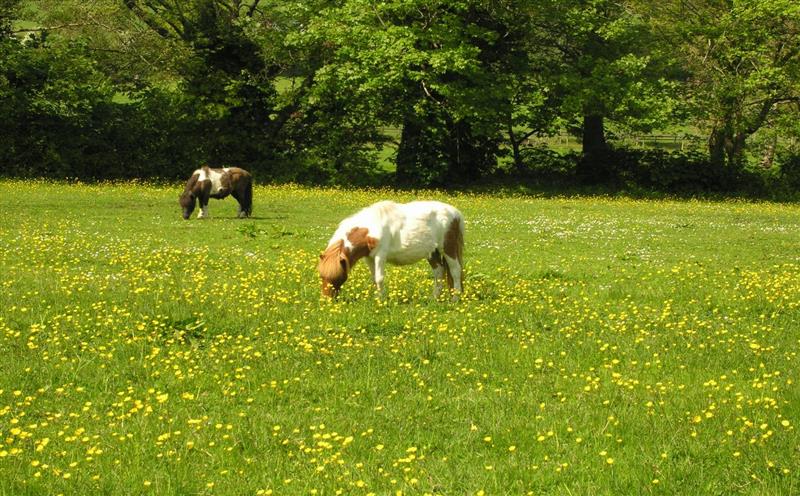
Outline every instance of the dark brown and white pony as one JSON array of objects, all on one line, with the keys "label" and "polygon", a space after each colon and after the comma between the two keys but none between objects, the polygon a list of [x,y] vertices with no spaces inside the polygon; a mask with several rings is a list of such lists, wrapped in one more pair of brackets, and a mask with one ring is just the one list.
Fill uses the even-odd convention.
[{"label": "dark brown and white pony", "polygon": [[427,259],[432,268],[434,281],[433,296],[438,297],[442,288],[442,277],[446,276],[449,288],[454,292],[454,300],[462,291],[462,280],[464,233],[464,222],[462,214],[453,206],[437,201],[418,201],[402,204],[389,201],[383,201],[374,204],[343,220],[331,238],[326,249],[320,256],[318,269],[322,282],[322,295],[330,297],[336,297],[355,263],[363,258],[368,266],[379,295],[384,296],[385,263],[404,265]]},{"label": "dark brown and white pony", "polygon": [[252,210],[252,177],[250,173],[243,169],[235,167],[225,168],[211,168],[206,165],[195,171],[186,183],[185,190],[181,195],[179,201],[183,211],[183,219],[189,219],[198,201],[200,205],[200,211],[197,218],[206,218],[208,214],[208,206],[209,198],[222,199],[231,194],[239,203],[238,218],[250,217]]}]

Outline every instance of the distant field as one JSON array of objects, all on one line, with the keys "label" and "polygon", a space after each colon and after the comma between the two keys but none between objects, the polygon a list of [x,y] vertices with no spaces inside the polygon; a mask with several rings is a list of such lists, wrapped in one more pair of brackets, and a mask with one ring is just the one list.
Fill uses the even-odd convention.
[{"label": "distant field", "polygon": [[[765,203],[538,197],[270,187],[256,188],[254,219],[237,220],[234,200],[212,201],[209,221],[179,219],[178,188],[143,184],[95,185],[0,181],[0,347],[0,494],[496,494],[797,494],[800,490],[800,324],[800,206]],[[466,296],[458,303],[430,301],[431,278],[425,264],[387,270],[388,300],[375,302],[364,265],[358,267],[338,302],[320,301],[316,259],[340,219],[364,205],[382,199],[436,198],[456,204],[466,216]]]}]

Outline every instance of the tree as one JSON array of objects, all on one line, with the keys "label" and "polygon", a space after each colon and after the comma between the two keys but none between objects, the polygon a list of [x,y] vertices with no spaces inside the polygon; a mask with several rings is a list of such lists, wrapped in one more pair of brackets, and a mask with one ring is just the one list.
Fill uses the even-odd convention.
[{"label": "tree", "polygon": [[337,88],[330,95],[339,94],[341,113],[365,112],[375,127],[385,126],[401,128],[396,160],[398,181],[408,183],[440,184],[445,181],[475,179],[495,167],[515,94],[519,95],[521,84],[515,74],[526,66],[523,23],[518,20],[525,2],[433,1],[394,1],[377,3],[364,0],[348,0],[321,10],[302,36],[309,41],[324,40],[328,57],[315,76],[315,88]]},{"label": "tree", "polygon": [[744,1],[683,0],[664,4],[661,14],[665,22],[675,27],[670,29],[681,46],[682,61],[690,74],[685,90],[693,113],[697,120],[709,130],[708,149],[712,162],[738,168],[744,166],[746,145],[749,138],[787,109],[787,105],[796,106],[800,99],[800,4],[790,0],[752,0]]},{"label": "tree", "polygon": [[671,101],[666,92],[670,82],[664,78],[665,60],[656,45],[649,26],[639,11],[640,6],[630,1],[602,0],[553,0],[543,3],[534,22],[533,44],[546,47],[558,54],[549,68],[545,68],[554,87],[563,95],[562,115],[580,132],[584,157],[581,173],[588,179],[605,180],[609,174],[605,160],[608,147],[605,130],[607,118],[640,130],[648,130],[665,121]]}]

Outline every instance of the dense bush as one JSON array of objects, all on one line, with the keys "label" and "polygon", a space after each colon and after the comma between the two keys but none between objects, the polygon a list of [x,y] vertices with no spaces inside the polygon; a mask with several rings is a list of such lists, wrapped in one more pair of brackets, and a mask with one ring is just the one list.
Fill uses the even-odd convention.
[{"label": "dense bush", "polygon": [[[619,188],[643,188],[656,191],[685,194],[713,192],[739,192],[759,195],[765,193],[765,178],[756,172],[713,164],[705,153],[693,152],[670,152],[663,150],[651,150],[616,148],[592,157],[602,174],[591,176],[590,181],[596,185]],[[515,170],[514,174],[526,180],[575,185],[587,182],[587,178],[578,172],[592,166],[585,163],[586,157],[574,152],[563,154],[541,147],[523,149],[522,153],[523,167]],[[781,179],[795,189],[800,187],[800,159],[795,167],[791,161]]]},{"label": "dense bush", "polygon": [[780,171],[778,175],[779,182],[790,191],[796,192],[800,191],[800,155],[792,154],[780,158]]},{"label": "dense bush", "polygon": [[496,136],[484,134],[476,130],[484,127],[464,120],[454,121],[437,109],[425,111],[422,115],[406,116],[396,160],[397,168],[396,178],[399,183],[405,185],[441,187],[456,184],[472,183],[491,174],[496,167],[500,141]]},{"label": "dense bush", "polygon": [[77,45],[55,49],[38,38],[22,43],[12,38],[0,39],[0,111],[4,117],[0,122],[0,173],[5,176],[98,179],[121,179],[155,177],[170,179],[182,178],[203,162],[214,166],[237,165],[251,170],[259,181],[292,181],[318,183],[376,181],[377,159],[359,144],[374,137],[359,135],[353,128],[322,121],[310,114],[300,114],[278,132],[270,128],[270,116],[265,113],[273,104],[274,90],[255,83],[230,84],[212,100],[205,95],[143,86],[123,95],[96,68],[84,47]]},{"label": "dense bush", "polygon": [[743,171],[721,165],[711,163],[706,155],[695,152],[684,153],[659,150],[623,149],[613,149],[608,156],[609,164],[619,180],[626,184],[633,184],[662,191],[681,192],[725,191],[735,190],[742,184]]},{"label": "dense bush", "polygon": [[3,174],[24,177],[132,178],[153,176],[172,177],[185,174],[178,171],[197,161],[187,129],[185,114],[178,111],[168,94],[151,91],[130,103],[116,103],[114,89],[98,71],[82,46],[72,46],[59,50],[47,49],[42,39],[33,39],[23,44],[8,37],[0,43],[0,110],[5,118],[0,121],[0,164]]},{"label": "dense bush", "polygon": [[562,154],[543,146],[523,148],[520,153],[522,167],[518,168],[515,172],[529,179],[540,181],[574,181],[577,163],[580,158],[578,154],[574,153]]}]

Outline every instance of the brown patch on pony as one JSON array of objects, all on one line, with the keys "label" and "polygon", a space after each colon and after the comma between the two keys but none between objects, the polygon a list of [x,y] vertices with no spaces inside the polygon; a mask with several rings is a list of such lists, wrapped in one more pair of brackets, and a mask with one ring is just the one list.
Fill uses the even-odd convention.
[{"label": "brown patch on pony", "polygon": [[320,256],[320,260],[318,264],[318,269],[322,282],[322,295],[329,297],[335,297],[341,287],[347,279],[350,265],[344,246],[344,240],[339,240],[327,247],[325,251]]},{"label": "brown patch on pony", "polygon": [[446,265],[439,250],[437,248],[430,256],[427,260],[433,270],[441,266]]},{"label": "brown patch on pony", "polygon": [[444,250],[445,254],[461,262],[462,261],[463,245],[464,244],[460,218],[455,218],[451,223],[445,235],[444,244]]},{"label": "brown patch on pony", "polygon": [[[462,226],[462,219],[459,216],[452,221],[445,234],[444,245],[444,253],[451,258],[456,259],[463,268],[463,246],[464,244]],[[445,263],[445,269],[448,286],[452,289],[454,286],[454,281],[449,266]],[[462,287],[463,285],[463,276],[462,278]]]},{"label": "brown patch on pony", "polygon": [[229,167],[227,175],[229,175],[233,183],[242,179],[251,177],[251,174],[247,171],[241,168],[237,167]]},{"label": "brown patch on pony", "polygon": [[369,232],[368,228],[356,227],[349,231],[346,236],[353,248],[351,252],[347,254],[351,266],[360,259],[368,255],[377,246],[378,242],[376,238],[368,236]]}]

